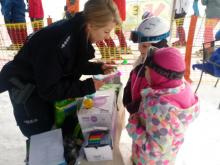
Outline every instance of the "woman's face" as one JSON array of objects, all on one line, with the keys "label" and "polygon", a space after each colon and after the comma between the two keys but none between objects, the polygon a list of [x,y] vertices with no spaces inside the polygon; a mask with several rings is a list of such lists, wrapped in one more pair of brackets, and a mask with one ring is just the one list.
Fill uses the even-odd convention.
[{"label": "woman's face", "polygon": [[145,57],[146,54],[148,49],[151,45],[150,43],[142,42],[144,43],[139,43],[138,46],[138,48],[140,52],[142,57]]},{"label": "woman's face", "polygon": [[98,28],[95,26],[91,24],[88,24],[87,28],[88,32],[87,30],[88,33],[89,39],[92,43],[98,42],[96,41],[101,41],[105,39],[108,39],[110,36],[110,32],[115,28],[116,24],[115,22],[111,21],[107,23],[106,26],[100,28],[100,27]]}]

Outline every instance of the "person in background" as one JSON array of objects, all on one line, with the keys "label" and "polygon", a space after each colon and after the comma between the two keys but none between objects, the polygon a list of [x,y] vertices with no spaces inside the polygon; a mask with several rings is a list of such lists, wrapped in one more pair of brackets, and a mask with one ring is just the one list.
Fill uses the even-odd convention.
[{"label": "person in background", "polygon": [[[178,47],[181,46],[185,46],[186,44],[186,36],[184,27],[183,27],[186,14],[187,14],[190,8],[190,6],[192,6],[194,13],[194,15],[199,16],[198,0],[190,1],[192,0],[176,0],[175,7],[175,12],[174,19],[176,23],[177,30],[177,34],[179,38],[179,40],[178,40],[173,43],[172,42],[172,46]],[[193,1],[193,6],[192,4]]]},{"label": "person in background", "polygon": [[[126,38],[125,37],[123,31],[122,26],[117,26],[115,29],[115,33],[118,37],[119,43],[120,45],[120,49],[123,55],[124,54],[131,53],[128,51],[130,51],[128,47],[127,46]],[[114,1],[116,4],[118,8],[120,15],[122,21],[125,21],[126,19],[126,0],[114,0]]]},{"label": "person in background", "polygon": [[6,25],[7,30],[12,43],[8,48],[10,50],[18,50],[23,44],[27,36],[27,30],[25,16],[25,5],[24,0],[2,0],[4,5],[2,5],[2,9],[4,18]]},{"label": "person in background", "polygon": [[36,33],[32,33],[28,38],[24,45],[12,61],[8,62],[2,69],[0,73],[0,93],[8,90],[11,101],[14,111],[15,118],[20,129],[24,136],[29,137],[36,134],[51,130],[51,129],[54,124],[54,103],[58,101],[70,98],[83,97],[83,96],[95,93],[104,83],[103,81],[95,80],[92,78],[88,78],[84,80],[80,80],[81,75],[109,74],[115,70],[113,66],[102,63],[92,62],[88,61],[95,57],[95,51],[92,45],[92,43],[102,40],[110,36],[110,32],[114,29],[116,25],[121,23],[120,17],[116,6],[112,0],[88,0],[85,4],[83,11],[75,14],[71,19],[63,19],[43,28]]},{"label": "person in background", "polygon": [[174,19],[176,23],[177,32],[179,39],[180,40],[178,40],[173,43],[172,42],[172,46],[185,46],[186,44],[186,40],[184,27],[183,26],[185,17],[189,9],[190,4],[190,0],[176,0],[175,7],[175,12]]},{"label": "person in background", "polygon": [[140,56],[138,60],[135,62],[133,70],[130,73],[130,75],[126,85],[124,89],[123,102],[124,105],[129,113],[132,114],[138,111],[140,102],[141,101],[141,97],[140,93],[142,89],[148,87],[148,83],[145,78],[144,73],[145,73],[145,69],[143,63],[151,47],[151,46],[155,47],[153,49],[157,48],[168,47],[167,41],[166,39],[170,34],[170,29],[167,22],[162,19],[162,18],[154,16],[150,16],[150,17],[143,20],[138,27],[136,31],[131,32],[131,39],[134,43],[138,43],[138,48],[140,52]]},{"label": "person in background", "polygon": [[204,42],[209,42],[214,40],[214,36],[213,32],[215,27],[216,27],[219,22],[220,18],[220,1],[218,0],[201,0],[202,4],[207,7],[206,8],[205,12],[206,14],[205,26],[204,37]]},{"label": "person in background", "polygon": [[30,19],[32,23],[32,27],[34,32],[35,32],[43,27],[44,25],[43,18],[44,20],[44,12],[42,2],[42,0],[27,0],[28,6],[28,10]]},{"label": "person in background", "polygon": [[66,6],[64,8],[65,13],[65,17],[68,19],[72,17],[72,15],[73,17],[75,13],[79,12],[79,0],[66,0]]},{"label": "person in background", "polygon": [[138,111],[130,116],[126,128],[133,141],[132,148],[132,160],[134,165],[152,165],[175,165],[175,159],[180,148],[184,141],[184,135],[187,128],[199,114],[199,100],[192,90],[189,84],[183,79],[185,67],[183,56],[177,49],[169,47],[158,49],[147,56],[145,63],[145,76],[149,85],[149,86],[141,91],[142,100]]}]

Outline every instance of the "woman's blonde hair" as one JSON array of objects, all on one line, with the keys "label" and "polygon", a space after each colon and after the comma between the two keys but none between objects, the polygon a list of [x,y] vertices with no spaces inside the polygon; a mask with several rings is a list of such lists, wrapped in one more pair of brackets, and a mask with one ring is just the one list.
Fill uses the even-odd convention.
[{"label": "woman's blonde hair", "polygon": [[121,24],[121,20],[118,9],[113,0],[89,0],[85,3],[83,12],[85,17],[86,23],[89,23],[97,27],[98,28],[106,26],[107,23],[111,21],[113,21],[117,24]]}]

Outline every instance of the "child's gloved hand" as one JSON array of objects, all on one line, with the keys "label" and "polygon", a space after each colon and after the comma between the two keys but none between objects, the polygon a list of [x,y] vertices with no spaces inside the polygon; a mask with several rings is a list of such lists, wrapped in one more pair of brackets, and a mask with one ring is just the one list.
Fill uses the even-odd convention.
[{"label": "child's gloved hand", "polygon": [[199,16],[200,15],[199,12],[198,4],[198,0],[194,0],[193,6],[194,14],[195,16]]},{"label": "child's gloved hand", "polygon": [[104,73],[105,74],[109,74],[115,71],[117,68],[114,66],[106,64],[104,64],[102,65],[102,69]]}]

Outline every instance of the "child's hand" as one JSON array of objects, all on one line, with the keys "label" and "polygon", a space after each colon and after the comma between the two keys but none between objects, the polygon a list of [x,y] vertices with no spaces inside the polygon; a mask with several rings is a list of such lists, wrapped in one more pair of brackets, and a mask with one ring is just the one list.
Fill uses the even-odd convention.
[{"label": "child's hand", "polygon": [[106,64],[103,64],[102,67],[103,72],[104,70],[104,74],[109,74],[115,71],[117,68],[114,66]]},{"label": "child's hand", "polygon": [[93,79],[94,84],[96,91],[100,89],[105,83],[104,81],[97,80]]}]

